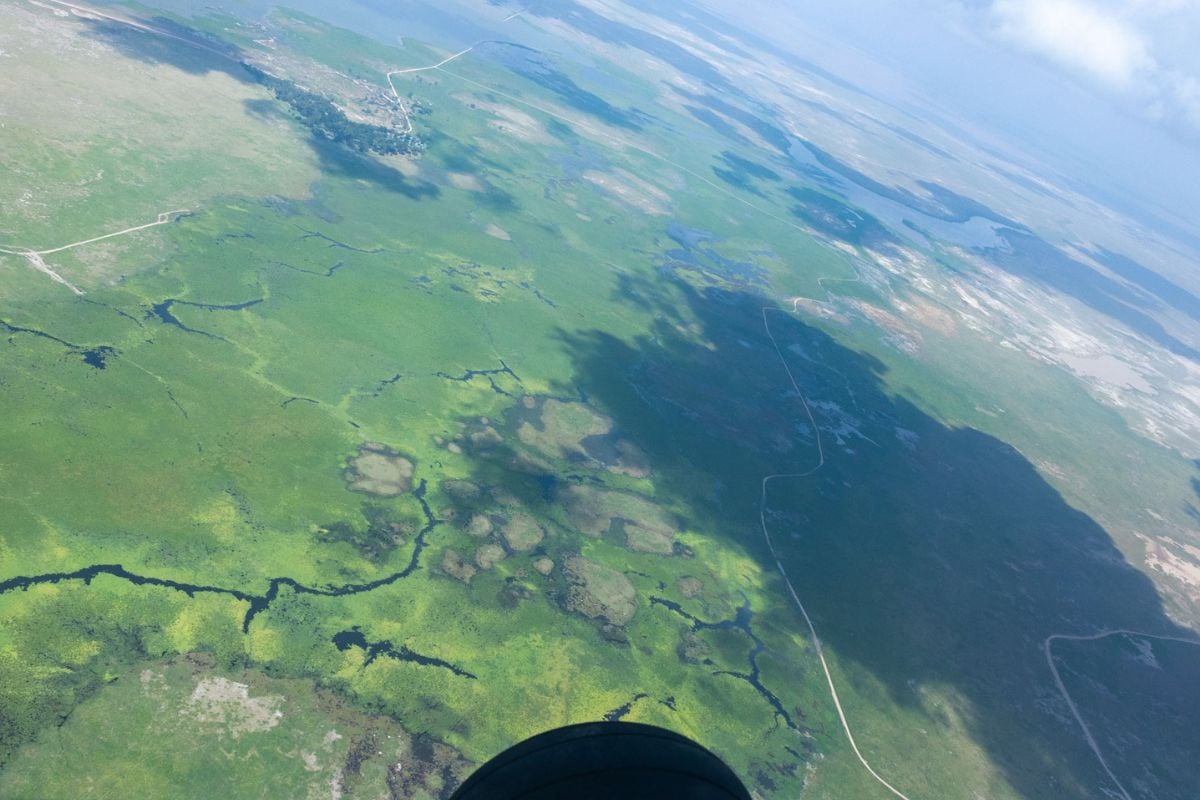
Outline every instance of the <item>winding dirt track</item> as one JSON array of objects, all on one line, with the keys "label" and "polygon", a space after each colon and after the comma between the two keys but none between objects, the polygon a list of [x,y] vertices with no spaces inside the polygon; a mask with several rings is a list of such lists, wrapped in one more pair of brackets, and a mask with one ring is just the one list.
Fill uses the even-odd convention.
[{"label": "winding dirt track", "polygon": [[108,239],[125,235],[142,230],[172,222],[191,213],[188,208],[158,213],[156,221],[132,227],[53,248],[42,250],[35,250],[27,248],[16,250],[3,249],[3,252],[21,255],[34,255],[45,256]]},{"label": "winding dirt track", "polygon": [[78,296],[85,293],[75,286],[46,264],[42,257],[112,238],[118,237],[172,222],[191,213],[188,209],[183,209],[158,213],[156,221],[60,246],[43,250],[35,250],[31,248],[18,248],[0,247],[0,253],[25,257],[35,269],[48,275],[51,279],[68,287]]},{"label": "winding dirt track", "polygon": [[765,332],[780,359],[791,386],[802,404],[814,433],[817,452],[817,463],[803,472],[774,474],[763,477],[761,485],[760,522],[766,544],[792,600],[809,629],[815,651],[823,669],[829,690],[843,730],[856,757],[873,778],[892,794],[902,800],[911,800],[903,793],[897,789],[876,771],[862,754],[853,735],[843,708],[814,623],[790,580],[772,542],[766,519],[768,508],[768,491],[771,481],[783,479],[799,479],[812,476],[825,466],[825,456],[820,431],[806,397],[795,378],[770,328],[767,312],[789,313],[776,307],[766,306],[761,309]]},{"label": "winding dirt track", "polygon": [[405,117],[406,129],[403,133],[412,134],[413,128],[409,112],[392,79],[394,75],[411,74],[437,69],[472,51],[478,45],[476,44],[450,56],[438,63],[430,66],[389,71],[385,76],[396,100]]}]

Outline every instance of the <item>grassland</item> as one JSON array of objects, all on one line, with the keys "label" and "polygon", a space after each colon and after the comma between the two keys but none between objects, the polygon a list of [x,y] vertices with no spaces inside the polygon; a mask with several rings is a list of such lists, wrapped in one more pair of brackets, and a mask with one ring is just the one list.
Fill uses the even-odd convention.
[{"label": "grassland", "polygon": [[[1,111],[6,119],[0,190],[3,242],[37,249],[48,248],[151,220],[161,211],[201,206],[217,193],[302,196],[319,173],[316,157],[297,146],[296,136],[282,122],[255,120],[248,109],[270,95],[228,73],[229,65],[179,47],[175,64],[117,57],[106,37],[139,38],[149,34],[125,33],[100,25],[70,24],[42,9],[12,4],[3,32],[5,55],[21,68],[4,70]],[[152,234],[88,250],[86,262],[78,263],[80,285],[103,285],[140,259],[164,257]],[[134,249],[146,239],[147,252]]]},{"label": "grassland", "polygon": [[[316,138],[228,58],[103,23],[5,3],[3,47],[33,84],[0,85],[14,138],[5,138],[0,197],[27,199],[4,213],[6,243],[47,246],[125,227],[172,206],[192,209],[188,218],[55,260],[87,292],[81,298],[6,255],[0,463],[0,795],[22,797],[128,796],[254,796],[268,778],[297,796],[441,796],[472,763],[549,726],[609,716],[667,724],[725,756],[761,797],[886,796],[849,750],[814,652],[758,530],[760,477],[811,468],[820,435],[830,455],[821,473],[773,488],[767,517],[787,571],[813,608],[850,720],[873,765],[910,796],[1089,797],[1105,779],[1055,694],[1038,645],[1049,632],[1109,625],[1174,630],[1156,587],[1135,571],[1137,508],[1175,498],[1191,472],[1182,459],[1135,436],[1059,371],[902,315],[903,281],[864,271],[872,247],[892,247],[874,225],[847,231],[815,223],[869,218],[804,182],[788,161],[713,132],[623,67],[603,64],[604,98],[575,67],[493,47],[438,70],[394,78],[434,110],[417,121],[429,149],[419,160],[367,156]],[[239,53],[349,105],[392,70],[442,57],[415,42],[394,50],[296,13],[278,12],[264,21],[172,20],[222,35]],[[809,312],[773,331],[816,411],[814,432],[763,329],[761,308],[807,297]],[[110,347],[101,370],[84,354]],[[1132,480],[1118,456],[1145,467]],[[53,112],[79,96],[70,118]]]}]

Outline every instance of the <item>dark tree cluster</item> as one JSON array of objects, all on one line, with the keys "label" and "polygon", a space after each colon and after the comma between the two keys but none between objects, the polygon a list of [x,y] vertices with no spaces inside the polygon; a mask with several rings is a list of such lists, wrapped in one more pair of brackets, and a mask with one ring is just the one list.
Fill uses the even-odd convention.
[{"label": "dark tree cluster", "polygon": [[388,127],[358,122],[349,119],[327,98],[299,87],[294,82],[274,76],[250,64],[243,64],[257,82],[270,90],[315,135],[346,147],[359,154],[372,153],[383,155],[418,155],[426,149],[426,143],[415,134],[402,132]]},{"label": "dark tree cluster", "polygon": [[404,543],[407,534],[413,533],[403,523],[394,521],[386,508],[369,505],[365,505],[362,512],[367,522],[366,530],[361,530],[350,523],[341,521],[321,526],[316,536],[317,541],[326,544],[346,543],[350,545],[364,557],[376,564],[382,563],[398,546]]},{"label": "dark tree cluster", "polygon": [[415,115],[427,116],[433,112],[433,105],[428,99],[420,97],[415,97],[411,92],[408,96],[409,102],[408,107],[410,114]]}]

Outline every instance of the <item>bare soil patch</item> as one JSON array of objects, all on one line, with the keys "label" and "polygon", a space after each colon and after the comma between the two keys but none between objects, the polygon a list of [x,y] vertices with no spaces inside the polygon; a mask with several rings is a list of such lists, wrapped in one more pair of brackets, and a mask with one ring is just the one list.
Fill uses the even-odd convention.
[{"label": "bare soil patch", "polygon": [[402,454],[377,443],[367,443],[360,448],[359,455],[352,459],[346,471],[346,479],[350,489],[382,497],[393,497],[406,493],[411,490],[414,467],[413,462]]},{"label": "bare soil patch", "polygon": [[632,619],[637,607],[637,590],[623,573],[582,557],[577,556],[567,560],[563,570],[571,584],[564,598],[564,606],[591,619],[602,619],[614,625],[624,626]]}]

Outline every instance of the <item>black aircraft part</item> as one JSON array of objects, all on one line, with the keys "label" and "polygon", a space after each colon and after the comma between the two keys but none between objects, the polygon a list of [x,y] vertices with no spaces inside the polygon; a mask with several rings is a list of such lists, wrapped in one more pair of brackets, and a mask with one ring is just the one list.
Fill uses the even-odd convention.
[{"label": "black aircraft part", "polygon": [[451,800],[702,800],[750,800],[750,795],[734,773],[716,756],[698,744],[678,734],[653,726],[621,722],[598,722],[570,726],[543,733],[518,744],[485,763],[451,796]]}]

